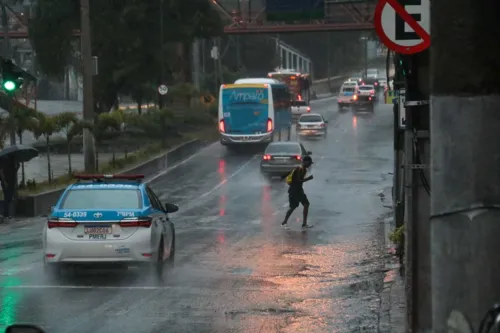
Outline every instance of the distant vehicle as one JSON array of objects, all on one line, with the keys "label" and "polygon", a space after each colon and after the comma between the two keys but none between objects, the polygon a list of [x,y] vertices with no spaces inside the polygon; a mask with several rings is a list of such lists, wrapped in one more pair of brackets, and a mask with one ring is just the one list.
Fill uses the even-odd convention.
[{"label": "distant vehicle", "polygon": [[362,77],[360,76],[353,76],[355,77],[351,77],[347,80],[350,81],[357,82],[359,85],[362,81]]},{"label": "distant vehicle", "polygon": [[221,145],[230,146],[273,142],[275,132],[287,130],[289,139],[291,135],[292,118],[290,98],[288,87],[274,79],[264,78],[260,79],[238,79],[235,84],[228,84],[220,86],[218,118]]},{"label": "distant vehicle", "polygon": [[373,85],[361,85],[358,90],[358,95],[368,96],[372,97],[372,100],[376,101],[376,93],[375,89]]},{"label": "distant vehicle", "polygon": [[300,100],[302,101],[293,101],[291,102],[292,116],[295,118],[297,118],[304,114],[311,112],[311,106],[306,101]]},{"label": "distant vehicle", "polygon": [[364,111],[374,112],[374,99],[369,95],[365,95],[357,94],[359,95],[355,95],[353,103],[351,104],[351,108],[353,112]]},{"label": "distant vehicle", "polygon": [[276,79],[281,82],[288,86],[291,96],[292,101],[299,100],[304,100],[309,103],[311,99],[311,93],[310,88],[312,84],[310,74],[301,72],[294,69],[282,69],[277,71],[268,73],[268,77],[271,78]]},{"label": "distant vehicle", "polygon": [[260,164],[260,170],[263,175],[267,177],[280,176],[286,175],[298,166],[300,166],[303,158],[307,155],[311,155],[311,152],[306,150],[302,144],[298,142],[292,142],[274,142],[269,144],[265,151]]},{"label": "distant vehicle", "polygon": [[381,87],[385,89],[387,87],[387,83],[388,84],[386,79],[379,79],[378,82],[380,86]]},{"label": "distant vehicle", "polygon": [[359,88],[359,87],[356,82],[351,82],[355,84],[353,85],[345,83],[344,84],[341,88],[337,100],[339,110],[340,109],[347,107],[352,103],[353,99],[353,97],[356,93],[356,92]]},{"label": "distant vehicle", "polygon": [[366,76],[367,78],[371,78],[376,79],[379,77],[379,73],[378,69],[370,68],[371,69],[367,69]]},{"label": "distant vehicle", "polygon": [[327,136],[327,125],[328,121],[325,120],[321,114],[317,113],[309,113],[311,114],[302,115],[298,120],[296,128],[298,135],[303,136]]},{"label": "distant vehicle", "polygon": [[80,175],[77,182],[67,187],[52,210],[43,231],[43,249],[44,265],[47,272],[58,276],[67,265],[98,264],[111,268],[113,264],[126,265],[148,265],[159,275],[163,274],[164,264],[173,265],[175,256],[175,229],[167,214],[177,212],[178,207],[170,203],[163,204],[149,186],[140,182],[144,175]]},{"label": "distant vehicle", "polygon": [[368,78],[363,78],[361,85],[373,85],[375,89],[376,90],[377,90],[381,89],[379,81],[379,79],[375,78],[370,78],[366,77]]}]

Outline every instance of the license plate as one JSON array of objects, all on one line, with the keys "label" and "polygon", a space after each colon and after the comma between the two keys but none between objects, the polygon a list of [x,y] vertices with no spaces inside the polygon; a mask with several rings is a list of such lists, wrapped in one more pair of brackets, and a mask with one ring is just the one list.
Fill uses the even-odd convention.
[{"label": "license plate", "polygon": [[89,234],[89,240],[106,240],[107,236],[107,234]]},{"label": "license plate", "polygon": [[88,235],[103,235],[110,234],[112,233],[112,229],[111,226],[85,226],[84,229],[84,233]]}]

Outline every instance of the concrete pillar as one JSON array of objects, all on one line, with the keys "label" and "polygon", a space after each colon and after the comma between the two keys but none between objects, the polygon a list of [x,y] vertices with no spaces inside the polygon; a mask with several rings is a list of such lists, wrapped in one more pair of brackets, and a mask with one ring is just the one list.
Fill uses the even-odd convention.
[{"label": "concrete pillar", "polygon": [[499,0],[484,0],[479,3],[473,0],[459,0],[452,3],[448,1],[433,1],[431,8],[431,28],[432,34],[431,77],[431,233],[432,285],[432,328],[435,333],[449,333],[447,322],[453,309],[463,314],[476,330],[487,310],[500,301],[500,222],[500,113],[500,56],[500,43],[492,42],[492,37],[500,35],[500,26],[497,18],[500,4]]}]

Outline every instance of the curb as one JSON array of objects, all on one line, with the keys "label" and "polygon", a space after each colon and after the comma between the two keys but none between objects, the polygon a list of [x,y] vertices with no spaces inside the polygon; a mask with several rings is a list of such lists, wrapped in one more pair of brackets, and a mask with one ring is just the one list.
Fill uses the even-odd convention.
[{"label": "curb", "polygon": [[[400,275],[400,265],[399,260],[395,254],[396,245],[389,240],[389,234],[395,229],[394,216],[392,215],[383,220],[384,225],[385,249],[385,256],[383,287],[380,296],[379,323],[378,333],[399,333],[404,332],[405,326],[405,318],[406,314],[405,305],[406,301],[405,296],[406,296],[403,279]],[[385,195],[380,199],[387,208],[392,202],[392,192],[391,188],[386,188],[382,193]]]},{"label": "curb", "polygon": [[[162,154],[122,172],[126,174],[134,173],[139,174],[144,174],[146,179],[154,176],[159,173],[163,172],[177,165],[187,158],[206,146],[206,143],[198,139],[194,139],[172,149],[167,152]],[[19,216],[28,217],[35,217],[47,214],[52,206],[56,203],[62,193],[64,192],[65,188],[62,188],[20,198],[18,198],[17,203],[16,210]]]}]

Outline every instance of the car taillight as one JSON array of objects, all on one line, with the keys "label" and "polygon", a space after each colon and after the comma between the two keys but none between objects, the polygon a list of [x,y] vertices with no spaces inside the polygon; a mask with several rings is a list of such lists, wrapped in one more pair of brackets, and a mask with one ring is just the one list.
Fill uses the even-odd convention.
[{"label": "car taillight", "polygon": [[377,86],[378,86],[378,82],[375,82],[374,85]]},{"label": "car taillight", "polygon": [[357,100],[358,98],[357,94],[356,96],[355,94],[353,97],[353,100]]},{"label": "car taillight", "polygon": [[310,112],[311,111],[311,107],[307,107],[307,112]]},{"label": "car taillight", "polygon": [[271,160],[271,156],[269,155],[264,155],[263,158],[263,160]]},{"label": "car taillight", "polygon": [[327,125],[324,123],[322,123],[321,122],[320,127],[324,127]]},{"label": "car taillight", "polygon": [[219,131],[223,133],[225,133],[225,124],[224,120],[220,120],[219,125]]},{"label": "car taillight", "polygon": [[303,158],[299,155],[298,154],[295,158],[298,160],[301,160]]},{"label": "car taillight", "polygon": [[77,226],[77,223],[73,221],[69,220],[60,219],[54,218],[56,219],[49,219],[47,223],[47,227],[50,229],[55,228],[73,228]]},{"label": "car taillight", "polygon": [[120,227],[124,228],[129,227],[143,227],[148,228],[150,227],[152,223],[152,219],[149,217],[138,217],[140,218],[132,219],[125,219],[120,221],[119,223]]},{"label": "car taillight", "polygon": [[372,99],[372,97],[369,97],[370,102]]},{"label": "car taillight", "polygon": [[267,124],[267,132],[272,132],[273,128],[273,124],[271,119],[268,119]]},{"label": "car taillight", "polygon": [[375,90],[372,90],[370,91],[372,95],[373,94],[375,93]]}]

